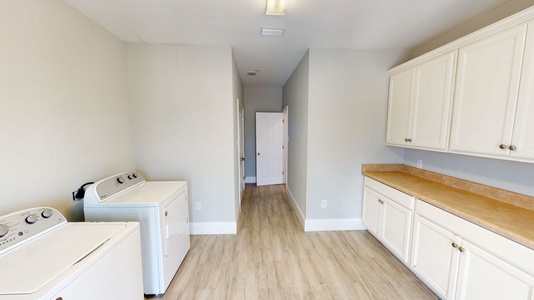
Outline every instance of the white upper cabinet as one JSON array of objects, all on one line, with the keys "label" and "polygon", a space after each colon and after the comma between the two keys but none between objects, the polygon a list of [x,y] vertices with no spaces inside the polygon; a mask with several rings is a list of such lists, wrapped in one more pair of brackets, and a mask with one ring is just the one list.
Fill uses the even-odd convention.
[{"label": "white upper cabinet", "polygon": [[520,25],[480,40],[459,49],[457,77],[451,134],[450,151],[475,155],[490,156],[509,156],[512,137],[517,104],[527,25]]},{"label": "white upper cabinet", "polygon": [[534,21],[528,24],[528,30],[522,69],[521,80],[515,120],[512,141],[508,147],[515,150],[510,151],[510,157],[520,160],[534,160]]},{"label": "white upper cabinet", "polygon": [[417,65],[411,68],[392,74],[390,78],[390,93],[389,97],[387,131],[386,143],[390,145],[439,151],[447,151],[448,131],[450,119],[456,51],[453,51]]}]

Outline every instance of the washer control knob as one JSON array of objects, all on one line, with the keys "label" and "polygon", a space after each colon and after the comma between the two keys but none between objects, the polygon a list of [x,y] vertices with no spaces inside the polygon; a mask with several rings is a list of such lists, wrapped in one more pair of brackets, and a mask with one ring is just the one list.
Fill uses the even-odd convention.
[{"label": "washer control knob", "polygon": [[33,215],[30,215],[25,219],[26,223],[31,224],[35,224],[33,223],[37,222],[38,218],[36,215],[32,214]]},{"label": "washer control knob", "polygon": [[130,174],[129,176],[128,174],[128,179],[131,180],[134,178],[132,174]]},{"label": "washer control knob", "polygon": [[122,184],[124,183],[124,179],[121,178],[123,177],[119,177],[116,179],[117,183]]},{"label": "washer control knob", "polygon": [[6,235],[9,231],[9,227],[5,225],[1,224],[0,225],[0,238]]},{"label": "washer control knob", "polygon": [[41,214],[42,217],[45,218],[49,218],[53,215],[53,211],[50,209],[45,209]]},{"label": "washer control knob", "polygon": [[132,173],[132,177],[135,178],[139,177],[138,176],[136,173]]}]

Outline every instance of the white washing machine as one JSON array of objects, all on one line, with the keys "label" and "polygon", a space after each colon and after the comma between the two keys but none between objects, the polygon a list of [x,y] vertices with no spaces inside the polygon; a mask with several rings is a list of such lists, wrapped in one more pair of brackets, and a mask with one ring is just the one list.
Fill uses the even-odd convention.
[{"label": "white washing machine", "polygon": [[86,221],[139,221],[141,229],[144,293],[148,295],[164,294],[190,248],[189,221],[187,185],[187,181],[146,181],[138,172],[124,172],[99,181],[88,187],[84,199],[84,212]]},{"label": "white washing machine", "polygon": [[142,267],[139,224],[135,222],[105,223],[70,223],[54,208],[41,207],[19,211],[0,217],[0,300],[45,299],[74,299],[78,300],[111,299],[143,299]]}]

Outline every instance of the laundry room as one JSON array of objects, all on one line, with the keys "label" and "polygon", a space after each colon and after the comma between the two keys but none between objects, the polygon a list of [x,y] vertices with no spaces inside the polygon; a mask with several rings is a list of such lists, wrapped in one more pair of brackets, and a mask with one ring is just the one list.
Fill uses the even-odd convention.
[{"label": "laundry room", "polygon": [[[127,229],[110,229],[77,255],[112,253],[111,247],[100,247],[108,239],[118,245],[123,241],[148,249],[143,237],[148,225],[133,225],[151,219],[156,238],[149,243],[159,245],[150,265],[140,251],[127,258],[138,263],[132,282],[145,281],[144,294],[160,298],[170,286],[169,299],[181,299],[181,286],[190,284],[206,285],[213,300],[223,275],[206,284],[211,275],[200,271],[226,274],[243,267],[238,257],[218,257],[226,270],[214,263],[201,271],[208,253],[241,249],[253,244],[255,252],[248,252],[256,276],[239,278],[239,300],[272,297],[293,299],[275,270],[285,264],[295,269],[310,250],[311,263],[302,273],[314,273],[313,267],[319,265],[330,241],[334,245],[351,235],[369,263],[375,262],[371,249],[386,256],[378,267],[360,267],[364,271],[395,266],[391,280],[384,289],[386,296],[428,299],[446,298],[416,275],[369,233],[362,219],[365,188],[363,171],[368,164],[400,165],[422,169],[520,194],[526,207],[534,195],[534,158],[516,159],[417,147],[392,145],[387,140],[391,69],[482,30],[494,33],[493,24],[530,22],[534,17],[533,0],[477,0],[470,4],[458,0],[421,5],[386,0],[374,2],[342,0],[339,7],[323,4],[313,7],[301,0],[289,0],[286,15],[265,15],[266,0],[223,2],[184,0],[113,0],[1,0],[0,5],[0,181],[0,216],[23,210],[21,214],[0,220],[0,259],[4,253],[3,242],[24,240],[38,234],[22,226],[43,222],[42,232],[62,232],[76,222],[117,222]],[[277,171],[284,182],[258,190],[257,177],[256,112],[284,114],[284,165]],[[99,212],[107,198],[120,199],[132,185],[141,190],[155,182],[174,182],[160,202],[140,201],[137,205],[146,206],[146,210]],[[344,293],[340,298],[353,299],[356,279],[365,275],[339,266],[345,272],[330,281],[326,273],[311,278],[319,286],[318,299],[335,298],[337,288]],[[281,238],[270,231],[286,227],[261,219],[262,213],[250,207],[260,199],[274,200],[262,217],[289,216],[296,227]],[[175,200],[181,204],[179,225],[168,225],[168,204]],[[316,291],[316,286],[303,292],[300,287],[313,285],[302,277],[291,284],[302,299]],[[195,274],[199,281],[172,281],[177,269],[187,261],[186,275]],[[188,236],[183,245],[165,244],[169,236]],[[534,25],[525,25],[523,43],[527,45]],[[264,29],[282,30],[282,36],[261,36]],[[382,288],[365,286],[363,294],[373,294]],[[180,247],[178,256],[170,258],[167,250]],[[227,238],[236,244],[210,244]],[[303,238],[301,248],[286,248]],[[196,286],[195,297],[202,298],[203,288]],[[253,281],[253,296],[248,296],[249,279]],[[514,153],[515,146],[507,143],[504,150]],[[336,254],[346,258],[349,246]],[[152,267],[157,275],[140,274]],[[279,250],[272,253],[263,252],[271,246]],[[335,232],[340,236],[323,236],[324,232]],[[341,263],[329,257],[325,263]],[[299,28],[297,18],[307,25]],[[240,38],[251,35],[245,44]],[[340,287],[349,281],[352,288]],[[21,224],[10,232],[11,224]]]}]

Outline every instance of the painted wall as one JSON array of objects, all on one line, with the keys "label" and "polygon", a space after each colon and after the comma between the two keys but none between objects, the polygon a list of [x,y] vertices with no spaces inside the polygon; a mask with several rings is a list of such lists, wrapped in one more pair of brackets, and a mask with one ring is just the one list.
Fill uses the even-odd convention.
[{"label": "painted wall", "polygon": [[432,40],[423,43],[412,50],[411,57],[416,57],[446,44],[475,31],[498,21],[534,5],[533,0],[511,0],[485,14],[479,16],[445,33],[438,36]]},{"label": "painted wall", "polygon": [[306,214],[307,165],[308,161],[308,108],[309,86],[309,52],[307,52],[301,60],[286,83],[283,88],[283,107],[288,106],[288,170],[286,187],[288,191],[293,197],[299,211],[297,212],[302,222],[305,218]]},{"label": "painted wall", "polygon": [[[460,155],[405,149],[405,164],[415,166],[418,159],[423,160],[423,168],[433,171],[489,185],[516,192],[534,196],[534,164],[507,161],[503,160],[491,159]],[[533,5],[532,0],[513,0],[490,12],[480,16],[467,23],[428,42],[412,50],[412,56],[418,56],[470,33],[504,18]]]},{"label": "painted wall", "polygon": [[247,182],[255,182],[256,172],[256,152],[255,117],[255,112],[282,112],[282,88],[272,88],[250,87],[246,87],[244,90],[245,103],[244,101],[245,115],[245,174],[247,178]]},{"label": "painted wall", "polygon": [[[128,44],[129,90],[133,106],[133,127],[135,139],[135,158],[138,169],[151,180],[187,180],[189,185],[190,215],[193,230],[198,223],[209,222],[222,222],[235,223],[235,130],[235,98],[238,88],[232,83],[235,73],[231,48],[227,46],[148,45]],[[195,202],[201,202],[202,210],[194,210]]]},{"label": "painted wall", "polygon": [[[309,54],[308,136],[306,211],[306,219],[359,219],[361,215],[363,177],[361,173],[361,165],[365,163],[397,163],[403,161],[403,150],[386,147],[384,143],[385,136],[389,78],[386,70],[403,60],[407,51],[397,50],[352,50],[330,49],[310,49]],[[321,208],[321,200],[327,200],[328,208]]]},{"label": "painted wall", "polygon": [[404,164],[416,167],[416,160],[422,160],[424,169],[496,187],[532,196],[534,196],[534,164],[469,156],[464,155],[441,153],[428,151],[406,149]]},{"label": "painted wall", "polygon": [[127,83],[126,44],[60,0],[34,1],[30,0],[0,1],[0,183],[0,214],[37,206],[51,206],[57,208],[71,221],[83,221],[83,207],[81,202],[73,203],[71,193],[85,182],[100,179],[127,170],[134,169],[133,142],[130,125]]}]

